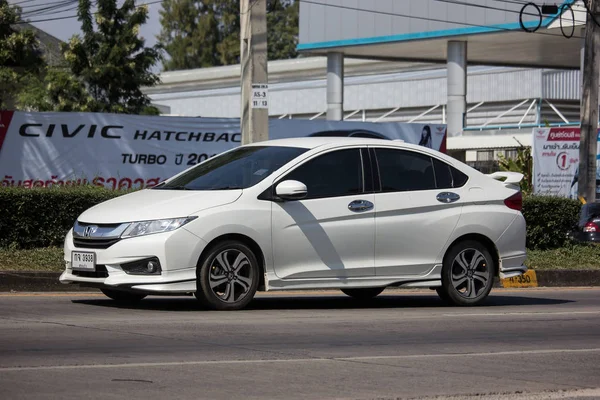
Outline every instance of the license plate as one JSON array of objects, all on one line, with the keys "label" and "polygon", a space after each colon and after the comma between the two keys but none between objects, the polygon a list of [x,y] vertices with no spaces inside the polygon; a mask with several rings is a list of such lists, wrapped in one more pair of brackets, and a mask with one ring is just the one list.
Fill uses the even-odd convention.
[{"label": "license plate", "polygon": [[72,269],[75,270],[91,271],[95,271],[96,260],[95,257],[95,253],[85,252],[72,252]]}]

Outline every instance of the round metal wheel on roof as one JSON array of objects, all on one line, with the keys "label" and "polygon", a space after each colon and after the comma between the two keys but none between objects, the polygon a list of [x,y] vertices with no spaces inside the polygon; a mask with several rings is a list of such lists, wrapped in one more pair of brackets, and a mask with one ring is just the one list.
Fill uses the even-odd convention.
[{"label": "round metal wheel on roof", "polygon": [[[538,5],[532,2],[531,2],[524,4],[520,11],[519,16],[519,23],[522,29],[527,32],[532,33],[536,32],[541,26],[542,24],[542,12]],[[529,6],[533,6],[536,10],[538,17],[538,23],[536,27],[534,28],[530,28],[526,27],[523,21],[523,16],[526,14],[525,11]],[[530,15],[536,15],[534,14],[527,14]]]},{"label": "round metal wheel on roof", "polygon": [[[570,4],[566,3],[562,4],[560,10],[561,10],[559,19],[561,31],[564,37],[569,39],[573,37],[574,36],[575,28],[575,15],[573,10]],[[567,7],[571,14],[572,19],[571,32],[569,35],[566,34],[564,29],[563,22],[563,16],[565,12],[565,7],[566,9]]]}]

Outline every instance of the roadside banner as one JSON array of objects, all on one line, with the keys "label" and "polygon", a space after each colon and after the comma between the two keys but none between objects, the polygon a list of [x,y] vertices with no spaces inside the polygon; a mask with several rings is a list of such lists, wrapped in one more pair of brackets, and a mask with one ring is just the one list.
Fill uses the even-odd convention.
[{"label": "roadside banner", "polygon": [[[240,119],[232,119],[122,115],[116,114],[86,113],[35,113],[0,111],[0,176],[3,186],[37,187],[68,186],[91,184],[111,189],[150,187],[198,163],[241,144]],[[324,131],[366,131],[378,134],[390,139],[402,139],[410,143],[421,144],[445,152],[446,126],[428,124],[341,122],[291,119],[281,120],[270,120],[270,139],[307,136]]]},{"label": "roadside banner", "polygon": [[[532,151],[534,164],[533,178],[534,193],[538,194],[572,198],[577,199],[577,186],[579,159],[580,128],[576,127],[557,128],[534,128],[533,133],[533,147]],[[597,193],[600,194],[600,170],[597,168],[596,177]],[[600,135],[599,140],[597,153],[600,153]]]}]

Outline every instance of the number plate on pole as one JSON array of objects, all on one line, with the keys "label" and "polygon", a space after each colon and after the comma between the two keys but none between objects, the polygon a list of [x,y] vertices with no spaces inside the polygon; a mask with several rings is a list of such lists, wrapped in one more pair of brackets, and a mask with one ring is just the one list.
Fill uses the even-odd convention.
[{"label": "number plate on pole", "polygon": [[268,84],[252,84],[252,89],[251,108],[268,109]]}]

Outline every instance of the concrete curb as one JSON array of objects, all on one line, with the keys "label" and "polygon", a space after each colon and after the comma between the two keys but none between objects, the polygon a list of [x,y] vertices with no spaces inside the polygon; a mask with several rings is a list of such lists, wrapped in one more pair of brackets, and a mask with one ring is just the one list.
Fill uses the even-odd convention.
[{"label": "concrete curb", "polygon": [[[67,285],[61,284],[58,280],[60,273],[56,272],[30,272],[8,271],[0,271],[0,292],[86,292],[93,291],[96,289],[84,288],[80,288],[79,285]],[[550,271],[536,270],[537,284],[532,287],[581,287],[600,286],[600,270],[554,270]],[[500,281],[496,280],[494,287],[503,287]]]},{"label": "concrete curb", "polygon": [[30,272],[12,271],[0,271],[0,292],[66,292],[89,291],[94,289],[86,288],[80,288],[79,285],[66,285],[59,282],[60,273],[54,272],[40,272],[34,271]]}]

